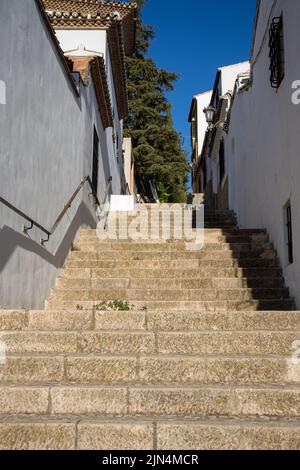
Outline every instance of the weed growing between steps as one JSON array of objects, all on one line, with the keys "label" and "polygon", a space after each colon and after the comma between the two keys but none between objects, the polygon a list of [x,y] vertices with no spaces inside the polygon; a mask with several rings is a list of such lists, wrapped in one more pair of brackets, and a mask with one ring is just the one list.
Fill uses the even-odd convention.
[{"label": "weed growing between steps", "polygon": [[71,250],[72,252],[76,252],[81,251],[80,247],[79,247],[76,245],[72,245]]},{"label": "weed growing between steps", "polygon": [[99,304],[94,305],[94,310],[103,311],[130,311],[135,309],[135,305],[130,304],[126,301],[118,300],[113,300],[115,301],[110,301],[102,302]]},{"label": "weed growing between steps", "polygon": [[[113,301],[105,301],[100,303],[93,306],[93,310],[98,311],[128,311],[139,310],[146,311],[148,306],[144,306],[139,309],[133,304],[128,303],[130,302],[119,300],[115,300]],[[83,311],[84,309],[83,305],[78,304],[75,308],[79,311]]]}]

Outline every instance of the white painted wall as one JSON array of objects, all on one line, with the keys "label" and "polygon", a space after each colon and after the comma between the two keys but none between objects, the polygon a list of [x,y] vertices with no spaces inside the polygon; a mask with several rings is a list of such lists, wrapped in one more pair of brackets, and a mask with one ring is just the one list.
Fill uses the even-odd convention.
[{"label": "white painted wall", "polygon": [[[84,46],[87,52],[87,55],[97,55],[95,54],[103,55],[105,60],[107,51],[106,47],[107,39],[107,34],[106,30],[56,30],[56,35],[59,41],[61,47],[64,53],[73,52],[80,48],[80,46]],[[93,54],[89,54],[89,52],[93,52]]]},{"label": "white painted wall", "polygon": [[[300,160],[299,156],[300,142],[300,105],[291,104],[292,87],[293,80],[300,80],[299,41],[300,2],[292,0],[279,0],[275,2],[268,0],[262,0],[252,61],[253,65],[253,83],[249,91],[238,94],[235,99],[232,111],[230,130],[226,144],[228,159],[230,206],[237,214],[240,226],[250,228],[266,228],[277,250],[287,282],[300,307]],[[284,80],[278,90],[271,89],[269,78],[268,17],[280,16],[282,11],[284,19],[285,54],[286,63]],[[284,227],[283,208],[290,197],[292,205],[294,250],[294,265],[288,265],[286,242],[284,235]]]},{"label": "white painted wall", "polygon": [[107,148],[107,152],[109,156],[108,161],[108,169],[104,173],[107,181],[110,176],[112,177],[112,192],[119,195],[125,188],[124,167],[122,147],[123,139],[123,122],[119,119],[114,80],[108,43],[107,30],[56,30],[56,35],[65,54],[69,56],[96,55],[98,54],[103,56],[105,62],[114,120],[114,128],[106,128],[104,136],[100,136],[102,147]]},{"label": "white painted wall", "polygon": [[212,90],[207,92],[199,94],[194,97],[197,101],[197,122],[198,126],[197,130],[198,150],[199,153],[198,158],[200,157],[202,150],[204,140],[207,129],[207,124],[205,115],[203,111],[209,104],[211,99],[212,94]]},{"label": "white painted wall", "polygon": [[221,94],[224,95],[229,92],[234,90],[236,79],[238,75],[247,71],[250,69],[250,65],[249,61],[244,61],[244,62],[223,67],[219,68],[221,72]]},{"label": "white painted wall", "polygon": [[[217,72],[221,72],[219,84],[219,97],[224,96],[228,93],[232,93],[234,89],[237,78],[239,74],[249,71],[250,67],[249,60],[244,62],[219,68]],[[208,173],[208,177],[212,182],[212,188],[214,195],[218,192],[221,183],[220,178],[219,152],[221,139],[226,137],[225,132],[220,128],[218,128],[215,135],[211,153],[209,156],[208,160],[210,160],[210,173]],[[230,106],[230,100],[223,100],[223,102],[220,116],[220,120],[225,119],[228,107]],[[225,175],[226,173],[226,157],[225,155]]]},{"label": "white painted wall", "polygon": [[[125,189],[124,163],[123,156],[123,120],[120,120],[117,103],[115,87],[111,62],[108,45],[107,43],[106,60],[106,69],[110,94],[111,98],[114,122],[114,129],[110,128],[106,129],[107,139],[107,143],[112,160],[111,165],[111,175],[113,179],[112,184],[112,190],[113,194],[121,194]],[[115,142],[113,142],[113,132],[115,137]]]},{"label": "white painted wall", "polygon": [[[75,96],[48,33],[32,0],[1,0],[0,5],[0,78],[6,85],[6,105],[0,105],[0,195],[46,227],[50,227],[84,176],[91,173],[92,163],[93,129],[96,125],[101,145],[99,173],[99,199],[103,198],[106,187],[106,176],[116,176],[115,190],[119,195],[120,183],[119,168],[112,153],[111,130],[103,131],[92,82],[88,87],[80,86],[80,99]],[[55,281],[59,269],[63,264],[80,226],[95,226],[94,212],[88,197],[89,191],[87,187],[77,199],[46,248],[40,246],[39,241],[42,234],[39,230],[32,230],[28,238],[21,231],[24,220],[0,203],[0,308],[41,308]]]},{"label": "white painted wall", "polygon": [[128,138],[124,138],[123,150],[124,154],[124,168],[126,184],[127,184],[130,192],[130,196],[135,194],[135,188],[134,165],[133,154],[132,139],[127,137]]}]

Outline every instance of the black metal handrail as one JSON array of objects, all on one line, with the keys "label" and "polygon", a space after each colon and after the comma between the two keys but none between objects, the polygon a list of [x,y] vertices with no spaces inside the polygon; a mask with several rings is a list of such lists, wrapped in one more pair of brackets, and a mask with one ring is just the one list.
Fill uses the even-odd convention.
[{"label": "black metal handrail", "polygon": [[[48,242],[51,236],[53,235],[61,221],[64,217],[66,213],[71,206],[75,199],[86,183],[88,183],[91,189],[91,192],[98,207],[101,207],[97,194],[94,188],[91,180],[89,176],[86,176],[81,182],[78,186],[69,200],[57,218],[50,230],[47,229],[30,217],[0,196],[0,202],[29,222],[30,226],[23,225],[23,231],[26,235],[34,226],[40,230],[47,235],[47,238],[41,238],[41,244],[43,245]],[[108,183],[109,187],[111,183],[112,179],[110,176]]]}]

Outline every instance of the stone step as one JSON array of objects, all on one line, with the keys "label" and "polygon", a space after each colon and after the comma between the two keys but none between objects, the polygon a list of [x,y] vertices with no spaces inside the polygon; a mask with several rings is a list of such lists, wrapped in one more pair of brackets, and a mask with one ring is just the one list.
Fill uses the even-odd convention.
[{"label": "stone step", "polygon": [[[239,229],[235,227],[235,228],[225,231],[219,228],[209,229],[205,229],[205,235],[209,236],[213,235],[222,236],[226,235],[234,237],[235,236],[241,237],[250,238],[257,241],[268,237],[266,230],[260,229]],[[97,235],[97,229],[80,229],[79,235],[81,239],[91,238],[95,238]]]},{"label": "stone step", "polygon": [[245,278],[249,279],[256,278],[282,278],[282,272],[280,268],[212,268],[208,267],[195,269],[151,269],[119,268],[116,267],[107,271],[106,269],[96,268],[65,268],[61,273],[62,278],[83,279],[95,279],[104,278],[108,276],[115,278],[125,278],[136,279],[140,278],[155,279],[159,278],[170,279],[176,278],[177,279],[201,279],[209,277],[216,278],[235,278]]},{"label": "stone step", "polygon": [[[169,269],[194,269],[210,267],[219,268],[239,268],[278,268],[279,266],[277,259],[266,259],[244,258],[242,259],[188,259],[170,260],[167,264]],[[166,260],[149,259],[145,260],[136,259],[128,260],[102,260],[68,259],[65,266],[69,268],[92,268],[113,269],[117,268],[138,269],[166,269]]]},{"label": "stone step", "polygon": [[137,251],[133,252],[129,251],[119,252],[115,250],[97,251],[72,251],[69,256],[70,260],[89,260],[93,261],[98,260],[100,261],[105,260],[135,261],[150,260],[186,260],[192,259],[193,260],[240,260],[257,258],[260,259],[276,259],[276,253],[272,250],[264,250],[264,249],[248,251],[227,251],[223,250],[217,251],[202,249],[203,250],[191,251],[176,251],[172,252],[158,251],[153,252],[143,251]]},{"label": "stone step", "polygon": [[[74,251],[96,251],[101,252],[108,251],[118,253],[127,252],[167,252],[171,253],[182,252],[187,252],[188,250],[186,242],[180,241],[176,241],[173,243],[165,242],[145,242],[147,243],[137,242],[132,243],[124,242],[117,243],[113,242],[102,242],[96,239],[92,242],[83,240],[76,243]],[[236,243],[233,247],[228,243],[218,242],[220,243],[206,243],[202,249],[209,251],[242,252],[254,250],[258,251],[261,250],[270,250],[273,248],[271,244],[266,242],[250,243]]]},{"label": "stone step", "polygon": [[230,356],[198,356],[158,355],[148,356],[92,355],[76,355],[64,356],[8,356],[5,364],[0,367],[0,378],[2,386],[11,385],[73,384],[92,385],[139,385],[166,385],[170,386],[189,385],[267,385],[300,385],[300,365],[293,365],[287,357],[257,356],[240,357]]},{"label": "stone step", "polygon": [[271,331],[263,332],[241,332],[237,331],[231,332],[217,332],[213,331],[203,332],[122,332],[102,332],[90,331],[72,332],[50,331],[46,332],[28,331],[1,332],[0,338],[6,346],[6,354],[45,354],[50,355],[64,354],[68,355],[77,354],[109,354],[122,355],[153,354],[168,355],[172,354],[193,355],[202,355],[253,356],[265,354],[286,356],[290,357],[293,351],[292,344],[300,338],[300,331],[290,332],[275,332]]},{"label": "stone step", "polygon": [[237,387],[233,389],[224,387],[202,388],[198,387],[192,388],[137,388],[129,389],[129,413],[135,416],[158,418],[174,417],[178,418],[191,417],[197,418],[202,417],[244,417],[254,418],[259,417],[281,417],[296,418],[300,416],[300,393],[299,389],[285,388],[286,389],[272,388],[249,388]]},{"label": "stone step", "polygon": [[[147,328],[152,331],[190,331],[190,332],[211,330],[214,331],[274,331],[278,330],[283,331],[298,331],[300,328],[300,312],[292,311],[234,311],[224,312],[220,311],[216,312],[195,311],[174,311],[159,310],[155,311],[149,311],[145,313]],[[96,328],[103,329],[121,329],[125,327],[126,321],[126,312],[95,312]],[[131,312],[132,316],[136,312]]]},{"label": "stone step", "polygon": [[197,224],[192,221],[185,222],[171,223],[161,223],[157,224],[149,223],[134,224],[129,221],[125,223],[120,223],[116,224],[108,221],[107,224],[107,229],[112,231],[112,233],[123,234],[128,234],[145,233],[173,233],[177,234],[177,230],[181,233],[181,237],[184,234],[188,235],[191,230],[193,234],[196,229],[202,230],[209,229],[221,229],[224,231],[228,231],[235,230],[236,226],[232,223],[204,223],[200,220]]},{"label": "stone step", "polygon": [[[109,224],[110,223],[121,225],[131,224],[133,225],[141,223],[144,224],[146,223],[154,225],[159,225],[163,226],[164,224],[173,223],[183,223],[183,221],[187,221],[191,220],[194,221],[199,220],[199,221],[203,220],[203,212],[198,215],[193,213],[181,211],[175,214],[167,212],[160,212],[146,213],[138,214],[134,215],[126,213],[119,215],[114,216],[110,215],[107,220]],[[214,224],[218,227],[223,225],[230,226],[236,226],[236,222],[233,218],[229,217],[217,216],[219,217],[207,216],[205,214],[204,219],[205,224]]]},{"label": "stone step", "polygon": [[[233,245],[236,243],[256,243],[258,244],[268,242],[268,237],[266,233],[250,235],[244,234],[245,235],[240,235],[235,232],[231,231],[227,231],[216,229],[204,229],[204,239],[206,243],[228,243]],[[79,236],[77,244],[93,242],[102,243],[110,243],[118,246],[119,243],[124,244],[134,245],[139,243],[150,244],[150,245],[160,243],[173,245],[174,244],[182,244],[186,242],[182,238],[177,240],[173,237],[168,240],[161,240],[163,239],[155,240],[150,237],[146,240],[132,240],[129,238],[122,240],[108,239],[104,241],[101,241],[95,230],[93,233],[89,235]]]},{"label": "stone step", "polygon": [[[6,354],[45,354],[49,355],[56,354],[118,354],[151,354],[157,352],[154,333],[150,332],[100,332],[84,331],[78,332],[74,331],[70,332],[52,331],[45,332],[41,331],[29,331],[1,332],[0,338],[4,343],[6,347]],[[287,334],[283,333],[282,342]]]},{"label": "stone step", "polygon": [[72,420],[77,416],[121,416],[133,419],[145,418],[162,419],[175,418],[179,419],[186,418],[222,417],[243,418],[279,418],[283,417],[293,419],[300,416],[300,393],[299,389],[275,386],[266,388],[255,387],[251,388],[238,386],[234,389],[223,386],[215,386],[210,388],[197,386],[193,387],[176,388],[128,387],[82,387],[78,386],[32,387],[0,387],[0,416],[8,418],[18,414],[38,416],[42,415],[49,420],[64,416]]},{"label": "stone step", "polygon": [[75,299],[79,301],[95,301],[99,299],[106,300],[115,300],[119,299],[132,301],[176,300],[206,301],[231,300],[273,299],[285,299],[289,298],[289,290],[286,288],[266,289],[260,288],[250,289],[246,288],[234,289],[217,288],[213,289],[199,288],[201,289],[167,289],[163,287],[160,289],[141,289],[127,288],[129,289],[114,288],[112,286],[108,289],[66,289],[58,288],[54,289],[53,294],[49,299],[62,300],[71,300]]},{"label": "stone step", "polygon": [[95,330],[100,331],[165,331],[185,331],[189,332],[200,331],[269,331],[300,331],[300,311],[246,311],[228,312],[182,311],[167,311],[163,310],[151,311],[84,311],[78,310],[62,311],[23,311],[0,310],[0,331],[37,331],[70,331],[74,330],[78,332]]},{"label": "stone step", "polygon": [[300,450],[300,431],[298,422],[294,420],[286,421],[271,420],[267,422],[262,419],[243,420],[217,419],[213,422],[208,419],[201,419],[196,422],[192,419],[178,420],[171,419],[160,420],[156,423],[152,423],[147,420],[105,419],[81,420],[78,425],[74,422],[67,420],[58,421],[53,418],[45,423],[42,419],[29,420],[22,422],[8,421],[0,424],[0,450],[106,450],[112,448],[116,450],[151,450],[174,451],[183,449],[196,451],[203,450]]},{"label": "stone step", "polygon": [[140,289],[163,289],[167,283],[168,289],[199,289],[203,288],[207,289],[220,288],[232,289],[239,288],[284,288],[284,278],[237,278],[233,277],[223,278],[216,278],[208,277],[200,279],[198,275],[198,278],[174,278],[166,279],[165,277],[159,278],[124,278],[119,277],[115,278],[100,278],[94,279],[90,278],[72,278],[68,277],[58,278],[55,286],[60,289],[107,289],[111,288]]},{"label": "stone step", "polygon": [[[152,301],[134,301],[129,299],[129,304],[132,305],[133,310],[144,310],[187,311],[201,311],[205,312],[234,311],[258,311],[256,310],[266,311],[270,310],[287,311],[295,310],[295,304],[293,300],[286,299],[276,300],[265,299],[257,300],[252,300],[220,301]],[[46,310],[100,310],[103,299],[99,299],[95,301],[81,301],[75,300],[69,301],[57,300],[53,299],[45,302]],[[114,301],[119,299],[110,299]]]},{"label": "stone step", "polygon": [[[264,420],[251,421],[233,420],[217,420],[213,422],[209,420],[203,422],[187,420],[185,423],[181,422],[158,423],[156,441],[157,445],[157,449],[168,451],[185,449],[186,450],[286,450],[300,450],[300,429],[298,421],[268,422]],[[96,427],[94,430],[96,434]]]}]

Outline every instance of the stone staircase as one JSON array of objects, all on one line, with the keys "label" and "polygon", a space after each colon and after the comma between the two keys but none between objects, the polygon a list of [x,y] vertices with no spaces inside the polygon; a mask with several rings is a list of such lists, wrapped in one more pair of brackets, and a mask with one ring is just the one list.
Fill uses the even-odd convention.
[{"label": "stone staircase", "polygon": [[[300,339],[300,312],[296,311],[285,285],[276,255],[266,233],[261,230],[237,230],[232,213],[205,212],[205,246],[202,250],[191,251],[184,240],[152,240],[127,241],[124,234],[137,215],[129,214],[126,222],[121,214],[117,214],[117,234],[125,239],[101,241],[94,230],[82,230],[52,293],[44,311],[0,311],[0,339],[6,344],[7,358],[0,370],[0,449],[156,449],[160,450],[219,449],[300,449],[300,365],[292,361],[293,343]],[[161,221],[151,220],[149,230],[163,229]],[[148,204],[144,209],[142,220],[153,207]]]}]

